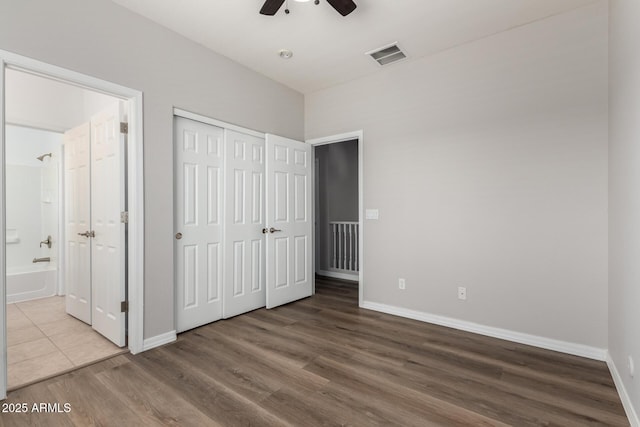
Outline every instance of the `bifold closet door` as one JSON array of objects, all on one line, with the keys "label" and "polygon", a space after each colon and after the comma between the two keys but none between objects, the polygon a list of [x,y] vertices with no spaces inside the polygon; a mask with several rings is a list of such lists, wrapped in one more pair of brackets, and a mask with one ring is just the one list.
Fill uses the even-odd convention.
[{"label": "bifold closet door", "polygon": [[312,239],[313,221],[311,184],[312,180],[311,145],[274,135],[266,134],[266,221],[269,232],[266,241],[266,308],[273,308],[312,295],[314,275],[312,267],[313,252]]},{"label": "bifold closet door", "polygon": [[265,236],[263,232],[265,221],[265,142],[262,138],[226,129],[225,133],[226,157],[225,167],[226,183],[225,212],[225,279],[223,317],[227,318],[266,306],[265,284]]},{"label": "bifold closet door", "polygon": [[223,252],[222,243],[223,147],[223,129],[195,121],[175,116],[174,130],[175,158],[175,238],[177,322],[177,331],[181,332],[220,319],[222,315],[222,269]]},{"label": "bifold closet door", "polygon": [[90,185],[90,140],[91,130],[89,122],[65,132],[63,137],[64,153],[64,198],[65,252],[64,271],[66,296],[65,300],[67,313],[86,323],[91,324],[91,244],[88,236],[83,235],[91,230],[90,207],[91,190]]}]

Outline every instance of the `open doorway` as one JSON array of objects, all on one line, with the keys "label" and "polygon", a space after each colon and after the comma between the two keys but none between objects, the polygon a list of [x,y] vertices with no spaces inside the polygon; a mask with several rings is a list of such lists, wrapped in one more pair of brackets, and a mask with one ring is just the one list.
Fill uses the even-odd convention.
[{"label": "open doorway", "polygon": [[363,297],[363,255],[362,245],[363,241],[362,218],[363,205],[362,164],[362,132],[355,132],[306,141],[314,146],[314,208],[315,226],[314,230],[316,287],[337,285],[355,290],[361,305]]},{"label": "open doorway", "polygon": [[89,141],[77,142],[71,130],[94,121],[98,113],[122,101],[112,96],[16,70],[7,70],[5,76],[5,137],[6,263],[7,341],[7,387],[13,389],[120,353],[124,350],[96,331],[91,316],[83,317],[70,309],[70,296],[74,296],[74,286],[91,287],[92,277],[83,275],[92,263],[89,239],[79,235],[69,226],[78,218],[77,211],[90,210],[100,196],[83,197],[82,190],[90,187],[97,176],[86,162],[87,171],[73,169],[71,162],[82,152],[90,153]]},{"label": "open doorway", "polygon": [[[58,82],[73,87],[87,89],[100,94],[108,94],[127,103],[129,108],[128,138],[125,148],[127,156],[126,169],[127,173],[125,198],[128,205],[127,211],[118,216],[118,220],[126,220],[128,230],[125,235],[128,248],[126,256],[125,275],[128,287],[124,304],[119,300],[113,300],[109,312],[114,314],[116,305],[118,312],[126,313],[128,328],[128,348],[134,355],[145,348],[143,337],[144,256],[143,149],[142,124],[142,92],[22,56],[0,50],[0,140],[0,223],[6,224],[7,210],[5,171],[5,158],[6,138],[10,124],[6,113],[7,93],[6,77],[8,73],[16,71]],[[6,252],[7,230],[3,225],[0,229],[0,342],[2,346],[0,353],[0,399],[7,397],[7,301]],[[55,133],[62,133],[66,128],[57,129],[36,123],[22,128],[46,129]],[[36,160],[48,161],[53,157],[45,153],[37,153]],[[66,99],[54,97],[53,101],[63,103]],[[41,109],[41,104],[36,104],[35,110]],[[49,238],[38,241],[49,246],[45,241]],[[25,91],[33,90],[33,87],[26,87]]]},{"label": "open doorway", "polygon": [[358,251],[359,218],[358,211],[358,140],[351,140],[330,144],[316,146],[314,150],[315,154],[316,180],[315,186],[316,196],[315,222],[316,226],[316,274],[322,276],[357,282],[359,274]]}]

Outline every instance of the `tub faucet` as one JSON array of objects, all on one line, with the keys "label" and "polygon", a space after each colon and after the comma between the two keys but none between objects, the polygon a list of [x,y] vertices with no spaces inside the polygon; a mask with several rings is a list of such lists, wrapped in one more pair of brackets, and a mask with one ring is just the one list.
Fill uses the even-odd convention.
[{"label": "tub faucet", "polygon": [[48,235],[46,240],[40,242],[40,246],[41,248],[43,244],[47,245],[48,248],[51,248],[52,246],[52,236],[50,235]]}]

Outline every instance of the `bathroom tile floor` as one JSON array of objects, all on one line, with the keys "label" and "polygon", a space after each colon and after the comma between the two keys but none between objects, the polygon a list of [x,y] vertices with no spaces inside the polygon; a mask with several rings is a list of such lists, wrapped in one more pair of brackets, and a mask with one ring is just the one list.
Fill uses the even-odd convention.
[{"label": "bathroom tile floor", "polygon": [[66,313],[64,297],[55,296],[47,298],[16,303],[7,305],[7,348],[8,370],[8,388],[13,389],[83,366],[108,357],[129,351],[118,347],[96,332],[90,326]]}]

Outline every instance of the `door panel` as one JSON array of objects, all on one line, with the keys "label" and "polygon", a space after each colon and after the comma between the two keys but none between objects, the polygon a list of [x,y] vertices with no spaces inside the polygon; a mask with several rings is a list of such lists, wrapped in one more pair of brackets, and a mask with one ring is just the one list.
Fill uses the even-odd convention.
[{"label": "door panel", "polygon": [[91,325],[91,249],[90,238],[78,234],[91,230],[90,213],[90,124],[87,123],[66,132],[63,139],[65,160],[64,164],[65,188],[65,239],[66,257],[64,266],[66,294],[65,300],[67,313]]},{"label": "door panel", "polygon": [[301,142],[267,134],[266,139],[266,152],[267,156],[266,171],[266,222],[268,227],[273,227],[275,232],[267,234],[266,245],[266,307],[271,308],[312,295],[313,290],[312,261],[312,237],[313,223],[311,217],[311,146]]},{"label": "door panel", "polygon": [[222,315],[222,216],[223,178],[222,174],[223,158],[223,130],[217,127],[179,117],[175,117],[174,129],[175,159],[175,233],[181,233],[181,239],[175,239],[176,275],[177,331],[181,332],[220,319]]},{"label": "door panel", "polygon": [[225,246],[226,260],[223,317],[227,318],[265,306],[265,290],[264,237],[262,230],[264,223],[264,160],[264,139],[225,129],[226,158],[225,173],[227,178],[226,199],[225,207],[227,222],[225,229]]},{"label": "door panel", "polygon": [[295,247],[294,252],[294,274],[293,279],[295,284],[299,284],[305,282],[308,278],[307,262],[308,256],[307,250],[309,246],[308,241],[308,236],[296,236],[294,239],[294,243]]},{"label": "door panel", "polygon": [[123,104],[119,102],[91,118],[91,213],[92,231],[96,234],[91,240],[92,250],[91,277],[92,299],[92,327],[97,331],[120,347],[126,346],[126,313],[121,312],[121,302],[126,300],[125,261],[126,257],[125,224],[121,222],[121,212],[126,211],[125,196],[126,192],[125,165],[126,142],[125,135],[120,132],[120,123],[124,120]]}]

